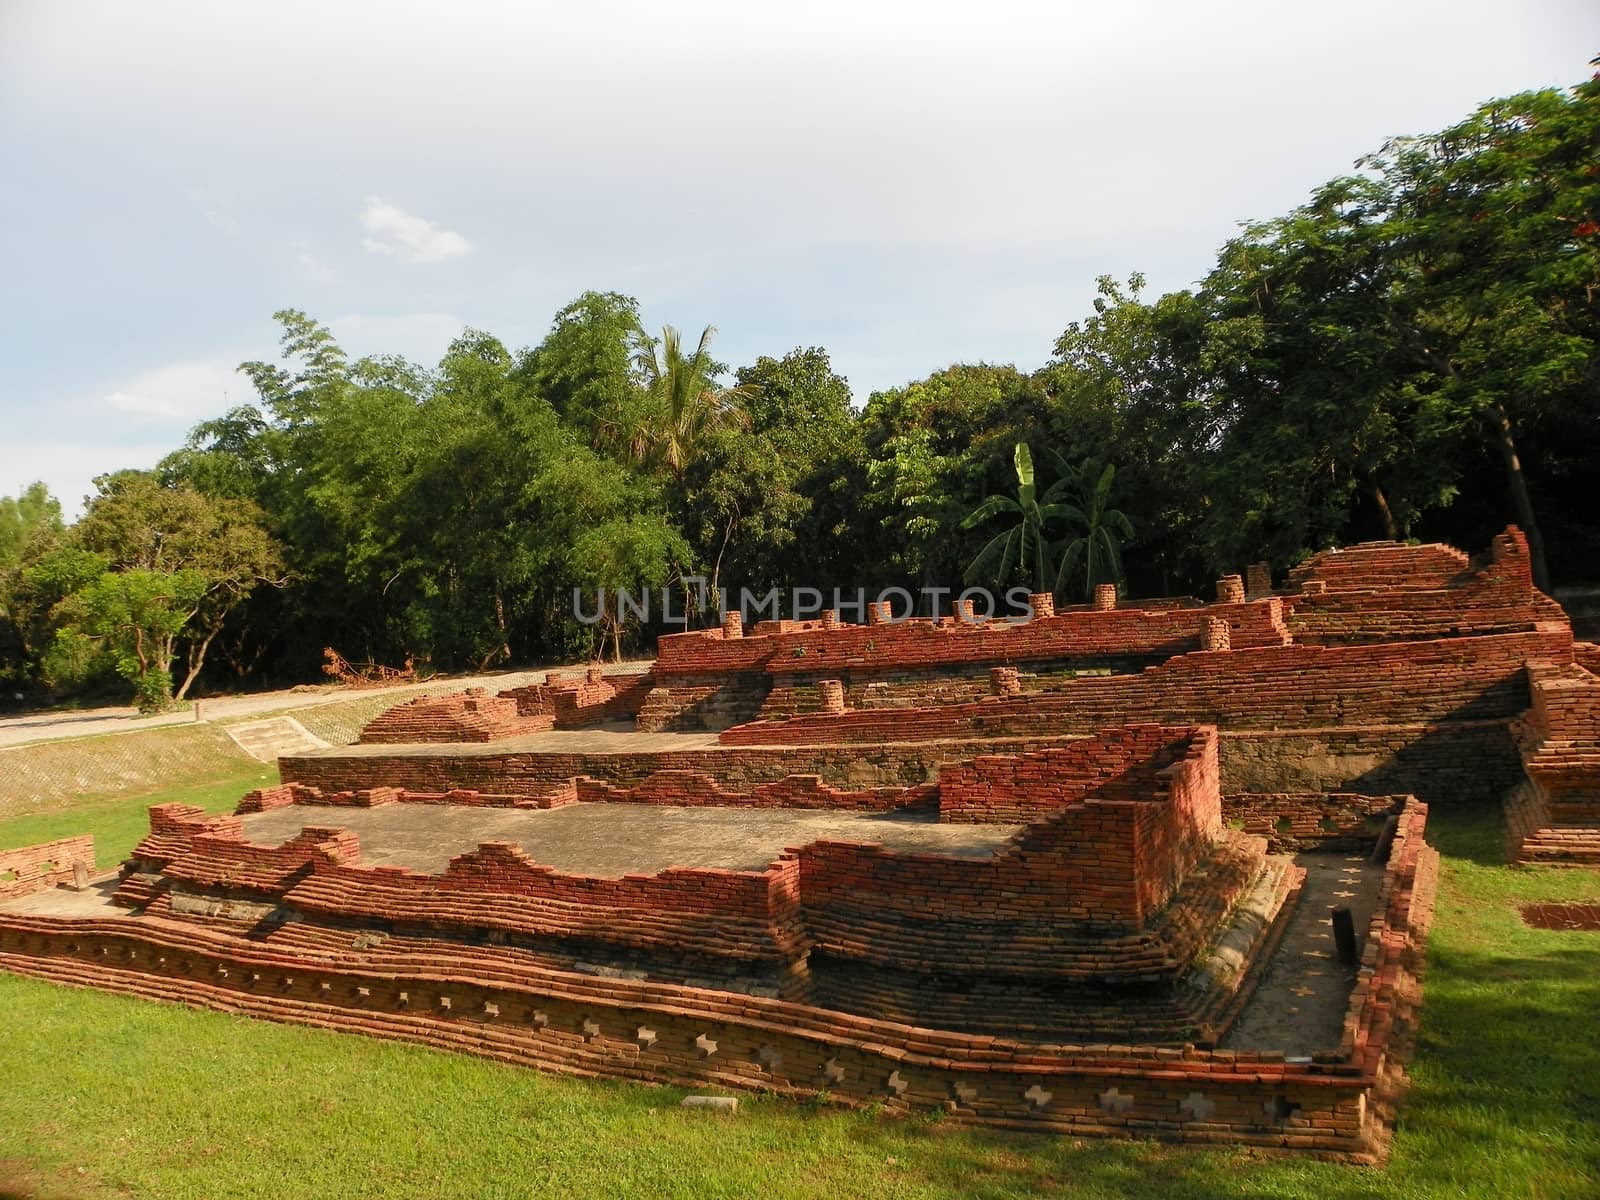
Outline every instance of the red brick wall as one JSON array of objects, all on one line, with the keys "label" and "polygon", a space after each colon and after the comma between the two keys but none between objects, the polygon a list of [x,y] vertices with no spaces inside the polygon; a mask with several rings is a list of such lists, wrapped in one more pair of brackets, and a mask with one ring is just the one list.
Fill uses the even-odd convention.
[{"label": "red brick wall", "polygon": [[1163,610],[1133,607],[1112,610],[1074,609],[1026,622],[911,619],[890,624],[840,626],[832,630],[809,624],[800,630],[757,636],[765,623],[740,639],[725,639],[720,628],[660,637],[655,671],[660,674],[715,676],[766,671],[777,676],[844,671],[860,676],[870,672],[936,668],[962,664],[978,666],[1091,659],[1104,656],[1161,657],[1196,649],[1205,617],[1228,620],[1235,646],[1278,645],[1286,639],[1279,600],[1271,598],[1249,603]]},{"label": "red brick wall", "polygon": [[1140,790],[1138,780],[1108,781],[1125,799],[1059,796],[1040,756],[982,760],[946,771],[940,776],[941,815],[946,807],[946,779],[955,793],[950,808],[969,819],[986,810],[1014,820],[1026,813],[1035,818],[991,859],[959,859],[832,842],[816,843],[800,851],[802,892],[806,908],[847,906],[903,915],[931,925],[975,915],[1002,922],[1047,918],[1049,923],[1139,927],[1161,907],[1220,833],[1215,732],[1194,730],[1180,759],[1172,752],[1180,730],[1143,731],[1144,753],[1169,759],[1158,780],[1155,769],[1143,776],[1149,790]]},{"label": "red brick wall", "polygon": [[243,826],[239,815],[209,816],[200,807],[167,802],[148,809],[151,831],[134,849],[130,862],[138,868],[154,871],[164,868],[168,862],[191,849],[195,837],[206,834],[212,834],[243,841]]},{"label": "red brick wall", "polygon": [[537,798],[577,777],[586,776],[629,787],[662,770],[688,770],[709,773],[724,786],[739,791],[792,776],[814,774],[840,787],[911,786],[930,780],[939,764],[991,752],[1029,751],[1072,740],[1060,734],[1009,739],[969,737],[952,741],[877,745],[715,748],[685,751],[532,753],[528,752],[286,756],[278,760],[281,777],[331,793],[390,785],[420,792],[445,792],[456,788]]},{"label": "red brick wall", "polygon": [[490,842],[452,860],[444,874],[435,876],[394,868],[336,867],[317,871],[288,890],[284,903],[313,917],[376,920],[386,924],[498,930],[525,935],[580,940],[656,952],[674,951],[711,958],[783,960],[793,955],[791,927],[798,915],[798,867],[790,860],[757,872],[676,868],[656,874],[609,879],[566,874],[533,861],[514,844]]},{"label": "red brick wall", "polygon": [[1600,862],[1600,679],[1576,663],[1530,663],[1527,669],[1534,701],[1526,717],[1516,727],[1528,784],[1508,797],[1508,852],[1515,861]]},{"label": "red brick wall", "polygon": [[1375,843],[1389,815],[1399,812],[1407,797],[1402,795],[1374,796],[1352,793],[1299,792],[1239,794],[1222,797],[1222,809],[1225,823],[1266,839],[1273,853],[1293,853],[1315,849],[1368,849]]},{"label": "red brick wall", "polygon": [[379,715],[362,730],[359,740],[361,744],[456,743],[488,742],[499,738],[551,728],[554,719],[546,715],[522,715],[518,699],[508,696],[490,696],[485,689],[478,688],[447,696],[423,696],[400,704]]},{"label": "red brick wall", "polygon": [[939,778],[939,808],[941,822],[996,822],[1029,821],[1058,810],[1091,794],[1102,800],[1148,800],[1166,787],[1161,773],[1184,755],[1197,735],[1215,739],[1215,732],[1153,725],[1136,725],[1105,731],[1062,747],[1018,755],[986,755],[942,768]]},{"label": "red brick wall", "polygon": [[[341,959],[300,957],[287,945],[253,943],[201,926],[104,919],[73,924],[0,914],[0,969],[112,991],[405,1040],[563,1073],[760,1092],[909,1111],[938,1111],[954,1123],[1083,1136],[1148,1137],[1213,1144],[1220,1140],[1307,1155],[1374,1163],[1386,1152],[1385,1115],[1404,1047],[1390,1025],[1375,1025],[1359,1060],[1290,1061],[1281,1053],[1214,1052],[1121,1046],[1041,1046],[847,1015],[800,1004],[696,988],[517,967],[492,947],[377,952]],[[1388,1076],[1370,1065],[1387,1050]],[[1412,1016],[1409,1005],[1395,1007],[1397,1021]]]},{"label": "red brick wall", "polygon": [[836,788],[822,782],[820,775],[792,775],[771,783],[756,784],[747,793],[724,789],[711,775],[697,770],[664,770],[653,773],[633,787],[615,787],[603,781],[582,777],[575,780],[574,799],[581,802],[652,804],[687,807],[709,806],[720,807],[786,808],[884,812],[907,808],[935,800],[938,790],[933,784],[916,787],[881,787],[853,790]]},{"label": "red brick wall", "polygon": [[1570,630],[1559,627],[1538,632],[1418,642],[1343,646],[1291,646],[1190,654],[1132,676],[1080,677],[1047,692],[925,709],[846,712],[843,716],[805,716],[779,722],[756,722],[723,731],[719,740],[728,745],[780,745],[969,737],[987,731],[992,737],[1052,731],[1084,733],[1144,717],[1168,724],[1218,724],[1223,730],[1393,724],[1514,717],[1529,704],[1523,664],[1530,659],[1571,660]]},{"label": "red brick wall", "polygon": [[1379,541],[1321,551],[1288,572],[1287,581],[1291,588],[1301,589],[1309,581],[1320,581],[1329,591],[1434,590],[1449,587],[1470,571],[1470,559],[1463,551],[1442,544],[1412,545],[1397,542]]},{"label": "red brick wall", "polygon": [[82,862],[91,875],[96,871],[93,836],[83,835],[10,850],[0,850],[0,900],[24,896],[72,881],[74,877],[73,862]]},{"label": "red brick wall", "polygon": [[1483,562],[1469,568],[1463,555],[1444,547],[1408,547],[1385,543],[1322,554],[1291,575],[1297,585],[1319,580],[1327,590],[1323,593],[1287,597],[1287,623],[1297,642],[1320,644],[1455,636],[1522,631],[1547,618],[1565,619],[1533,586],[1526,542],[1519,530],[1511,529],[1496,538]]}]

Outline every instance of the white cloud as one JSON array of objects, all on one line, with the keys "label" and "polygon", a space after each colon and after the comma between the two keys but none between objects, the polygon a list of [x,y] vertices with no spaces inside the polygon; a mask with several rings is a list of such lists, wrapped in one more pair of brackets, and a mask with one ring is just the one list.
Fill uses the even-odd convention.
[{"label": "white cloud", "polygon": [[214,360],[173,363],[139,373],[100,397],[99,407],[131,416],[144,423],[166,423],[192,421],[220,413],[248,392],[248,384],[237,375],[236,364]]},{"label": "white cloud", "polygon": [[320,285],[331,285],[339,281],[337,273],[314,253],[305,242],[296,242],[294,246],[296,251],[296,261],[307,278]]},{"label": "white cloud", "polygon": [[418,263],[442,262],[471,253],[473,248],[466,238],[454,231],[439,229],[433,222],[412,214],[380,198],[374,197],[368,200],[360,215],[361,224],[370,236],[363,239],[363,246],[370,252],[401,257],[407,261]]}]

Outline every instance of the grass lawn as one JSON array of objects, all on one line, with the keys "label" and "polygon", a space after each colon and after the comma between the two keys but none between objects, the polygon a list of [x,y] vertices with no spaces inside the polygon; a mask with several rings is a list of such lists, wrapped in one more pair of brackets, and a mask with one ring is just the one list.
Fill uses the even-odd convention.
[{"label": "grass lawn", "polygon": [[205,781],[145,795],[84,795],[66,804],[53,803],[39,812],[0,816],[0,848],[15,848],[86,833],[95,835],[97,864],[100,870],[109,869],[128,857],[135,845],[149,832],[148,808],[155,803],[176,802],[199,806],[212,813],[231,812],[245,792],[279,782],[276,766],[253,762],[230,773]]},{"label": "grass lawn", "polygon": [[[1515,909],[1521,900],[1600,900],[1600,873],[1509,869],[1500,864],[1498,810],[1443,814],[1435,805],[1429,837],[1447,856],[1429,967],[1422,1043],[1391,1164],[1382,1171],[1142,1143],[1086,1142],[958,1129],[929,1116],[904,1119],[747,1097],[734,1118],[681,1111],[679,1090],[571,1080],[416,1047],[202,1012],[0,976],[0,1196],[307,1197],[957,1197],[1251,1197],[1359,1200],[1395,1197],[1595,1197],[1600,1194],[1600,933],[1541,932],[1523,927]],[[119,846],[131,845],[125,812],[91,804],[76,819]],[[205,803],[205,789],[170,797]],[[0,825],[0,842],[15,840],[9,822]]]}]

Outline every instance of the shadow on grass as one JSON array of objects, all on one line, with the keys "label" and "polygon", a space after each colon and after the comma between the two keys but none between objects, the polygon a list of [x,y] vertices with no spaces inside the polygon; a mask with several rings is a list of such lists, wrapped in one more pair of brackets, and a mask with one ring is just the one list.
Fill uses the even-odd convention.
[{"label": "shadow on grass", "polygon": [[1504,841],[1505,826],[1503,805],[1496,800],[1478,799],[1459,805],[1448,805],[1437,802],[1429,806],[1425,839],[1447,859],[1465,860],[1480,866],[1501,867],[1506,865]]},{"label": "shadow on grass", "polygon": [[1485,1161],[1526,1165],[1529,1183],[1540,1181],[1550,1190],[1522,1194],[1592,1196],[1600,1193],[1600,1045],[1593,1032],[1600,1027],[1600,941],[1591,934],[1552,934],[1518,928],[1505,950],[1459,944],[1459,935],[1436,942],[1428,982],[1415,1089],[1400,1113],[1402,1136],[1428,1139],[1434,1151],[1413,1164],[1418,1175],[1457,1185],[1481,1176]]}]

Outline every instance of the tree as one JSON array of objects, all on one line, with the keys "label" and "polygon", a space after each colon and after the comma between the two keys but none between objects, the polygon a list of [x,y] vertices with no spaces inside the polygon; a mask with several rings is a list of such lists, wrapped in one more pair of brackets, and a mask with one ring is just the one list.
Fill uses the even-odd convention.
[{"label": "tree", "polygon": [[[689,559],[691,551],[679,531],[665,519],[662,481],[636,472],[576,442],[575,433],[567,432],[572,441],[528,485],[530,509],[550,548],[546,571],[559,583],[560,593],[553,595],[551,619],[580,629],[573,610],[578,593],[588,593],[602,610],[602,645],[589,647],[597,656],[609,640],[614,655],[620,655],[622,639],[630,628],[631,616],[617,608],[616,597],[622,589],[641,596],[643,588],[660,588],[674,582],[676,567]],[[599,605],[601,588],[610,601]]]},{"label": "tree", "polygon": [[1363,174],[1332,181],[1288,217],[1251,226],[1227,247],[1204,288],[1229,424],[1230,483],[1255,478],[1265,485],[1257,512],[1216,514],[1223,526],[1246,527],[1302,497],[1311,502],[1284,524],[1277,551],[1339,538],[1355,496],[1367,497],[1388,531],[1403,534],[1416,517],[1453,502],[1479,446],[1498,459],[1512,519],[1525,528],[1539,585],[1549,586],[1544,534],[1523,443],[1591,406],[1597,370],[1595,293],[1600,290],[1600,178],[1593,161],[1600,135],[1600,82],[1591,80],[1567,93],[1547,89],[1492,102],[1464,121],[1438,134],[1397,139],[1361,163]]},{"label": "tree", "polygon": [[665,587],[674,562],[681,562],[688,549],[681,537],[657,514],[638,514],[612,519],[584,531],[572,545],[571,560],[578,586],[596,594],[602,636],[596,657],[609,639],[614,661],[621,661],[621,640],[635,619],[618,598],[623,591],[640,598],[645,588]]},{"label": "tree", "polygon": [[1015,444],[1032,436],[1045,416],[1045,395],[1035,381],[1010,366],[978,364],[953,366],[907,386],[872,394],[859,424],[866,462],[866,483],[853,536],[860,540],[862,573],[897,571],[881,582],[941,584],[961,576],[966,559],[961,543],[946,535],[985,495],[1012,484]]},{"label": "tree", "polygon": [[1018,442],[1013,453],[1017,490],[1016,500],[1004,495],[991,495],[961,521],[959,528],[966,530],[974,528],[1001,514],[1016,518],[1009,529],[995,535],[971,562],[964,577],[971,583],[992,565],[994,569],[992,579],[1001,587],[1020,569],[1030,577],[1034,592],[1042,592],[1051,585],[1054,572],[1049,571],[1047,525],[1052,520],[1067,516],[1068,508],[1055,502],[1072,481],[1065,474],[1041,495],[1037,492],[1031,453],[1026,443]]},{"label": "tree", "polygon": [[858,586],[862,581],[860,565],[872,548],[857,541],[859,515],[866,483],[866,458],[861,438],[863,424],[853,408],[849,381],[834,371],[824,348],[797,348],[777,359],[765,355],[736,372],[736,383],[754,391],[744,404],[751,421],[748,432],[719,439],[740,444],[735,455],[712,454],[714,459],[731,463],[725,474],[744,471],[742,515],[729,549],[729,568],[742,584],[765,588],[802,581],[818,588]]},{"label": "tree", "polygon": [[42,482],[33,483],[16,498],[0,497],[0,679],[16,684],[34,683],[41,667],[42,640],[49,635],[45,615],[50,607],[27,586],[26,569],[59,544],[64,529],[60,505]]},{"label": "tree", "polygon": [[717,430],[749,425],[744,406],[754,393],[750,386],[719,387],[715,382],[722,369],[709,353],[715,327],[705,327],[693,352],[685,354],[679,333],[673,326],[664,326],[659,344],[648,338],[641,326],[636,332],[641,344],[634,357],[647,402],[643,417],[632,433],[631,447],[635,460],[664,467],[680,483],[686,468],[702,454],[706,443]]},{"label": "tree", "polygon": [[1563,406],[1593,403],[1597,322],[1593,298],[1600,289],[1600,176],[1594,162],[1600,140],[1600,77],[1565,92],[1549,89],[1490,102],[1465,121],[1433,136],[1395,140],[1363,164],[1383,182],[1395,264],[1395,330],[1411,362],[1408,388],[1433,426],[1486,439],[1500,459],[1513,512],[1529,538],[1536,582],[1549,587],[1543,533],[1519,446],[1523,431],[1551,420]]},{"label": "tree", "polygon": [[1214,576],[1203,531],[1214,497],[1212,482],[1227,415],[1217,401],[1214,370],[1204,351],[1212,317],[1190,292],[1180,291],[1146,301],[1143,276],[1135,271],[1123,285],[1108,275],[1098,278],[1092,316],[1069,324],[1055,343],[1053,359],[1035,376],[1049,398],[1045,426],[1049,442],[1071,463],[1092,458],[1116,462],[1122,492],[1136,508],[1136,522],[1143,532],[1138,568],[1142,588],[1165,595]]},{"label": "tree", "polygon": [[173,698],[171,665],[176,655],[176,642],[194,618],[207,592],[207,578],[197,570],[160,571],[144,568],[104,572],[80,590],[73,592],[57,609],[63,653],[76,653],[66,646],[83,639],[97,643],[111,655],[118,673],[133,684],[136,704],[141,712],[159,712],[169,706]]},{"label": "tree", "polygon": [[1077,493],[1077,504],[1060,503],[1052,506],[1064,518],[1077,524],[1078,534],[1061,545],[1060,563],[1053,590],[1059,594],[1066,592],[1075,577],[1081,577],[1083,586],[1080,595],[1085,599],[1091,598],[1096,583],[1121,583],[1122,573],[1121,548],[1134,534],[1132,523],[1121,511],[1109,505],[1116,468],[1090,459],[1071,472],[1067,478]]},{"label": "tree", "polygon": [[[95,479],[98,492],[71,533],[73,548],[101,556],[106,566],[98,578],[67,596],[57,608],[66,626],[105,642],[118,657],[119,672],[136,683],[142,703],[159,704],[169,696],[182,701],[203,669],[206,655],[230,614],[260,585],[282,587],[287,581],[278,543],[265,526],[262,511],[251,501],[208,497],[187,486],[163,487],[152,473],[126,471]],[[171,692],[170,671],[180,636],[185,645],[186,673],[175,693]],[[167,677],[165,687],[157,687],[157,676]]]},{"label": "tree", "polygon": [[16,498],[0,497],[0,573],[13,569],[22,561],[30,544],[39,538],[59,534],[63,529],[61,504],[51,495],[44,482],[33,482]]}]

